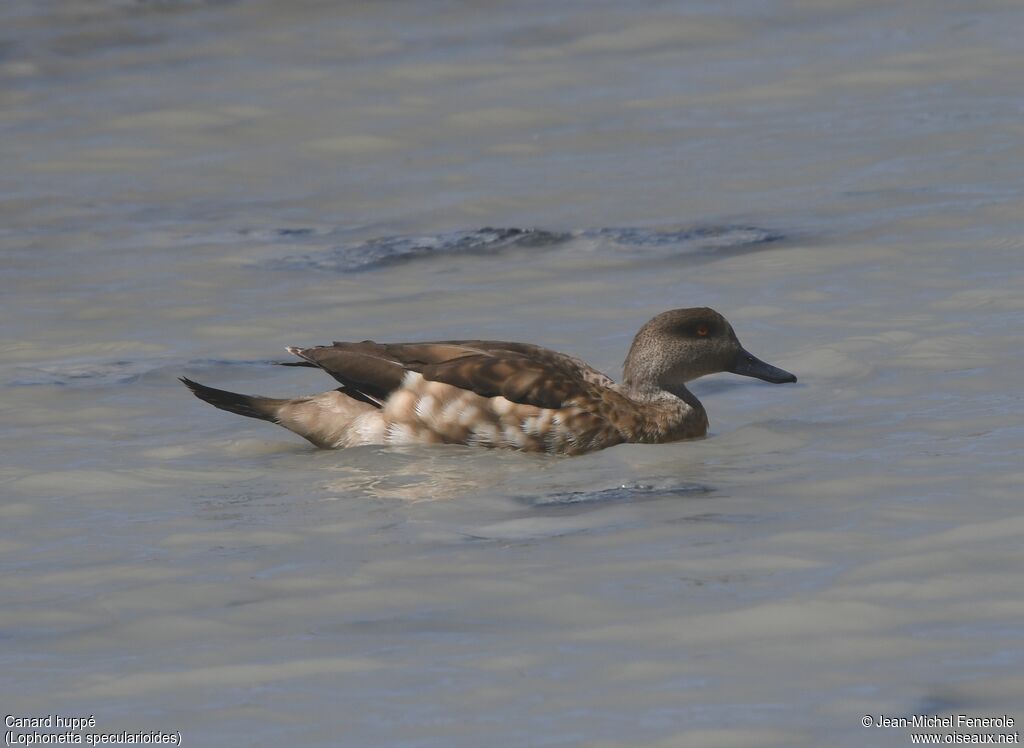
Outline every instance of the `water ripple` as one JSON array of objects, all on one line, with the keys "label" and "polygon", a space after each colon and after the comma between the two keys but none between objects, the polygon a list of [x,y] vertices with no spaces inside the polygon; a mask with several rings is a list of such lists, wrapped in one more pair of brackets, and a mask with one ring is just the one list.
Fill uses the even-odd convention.
[{"label": "water ripple", "polygon": [[[719,253],[723,250],[760,248],[783,240],[787,236],[777,231],[747,225],[693,226],[656,229],[635,227],[615,227],[568,231],[487,227],[476,230],[462,230],[433,235],[403,235],[379,237],[364,241],[342,243],[325,250],[287,256],[271,261],[265,265],[272,270],[323,271],[349,273],[379,269],[422,258],[455,255],[490,255],[514,248],[556,249],[572,245],[579,239],[578,246],[589,250],[614,249],[617,255],[623,250],[637,250],[641,256],[665,257]],[[247,237],[269,242],[306,243],[335,238],[339,232],[305,228],[289,228],[247,232]]]}]

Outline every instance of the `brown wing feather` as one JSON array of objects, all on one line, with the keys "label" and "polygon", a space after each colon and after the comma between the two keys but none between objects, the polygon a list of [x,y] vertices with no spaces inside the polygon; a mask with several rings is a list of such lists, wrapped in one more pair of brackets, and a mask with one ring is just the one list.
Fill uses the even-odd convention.
[{"label": "brown wing feather", "polygon": [[524,356],[537,362],[556,367],[560,369],[566,369],[578,375],[585,381],[607,387],[613,385],[614,381],[606,375],[590,366],[580,359],[576,357],[532,344],[502,341],[484,340],[464,340],[462,341],[443,341],[445,343],[463,346],[492,353],[498,355],[502,352],[508,352]]},{"label": "brown wing feather", "polygon": [[484,397],[504,397],[512,402],[531,405],[542,408],[559,408],[576,394],[580,394],[579,389],[584,382],[568,373],[521,356],[483,353],[425,367],[420,371],[425,379],[444,383],[472,391]]},{"label": "brown wing feather", "polygon": [[612,384],[612,380],[576,358],[534,345],[501,341],[471,340],[416,343],[384,344],[368,340],[360,342],[335,342],[330,346],[288,350],[323,369],[347,388],[366,395],[379,402],[400,386],[406,370],[418,372],[427,380],[441,382],[474,392],[484,397],[504,397],[512,402],[556,409],[572,401],[582,405],[585,400],[592,400],[594,407],[600,405],[600,390]]},{"label": "brown wing feather", "polygon": [[483,351],[451,342],[434,342],[387,344],[367,340],[356,343],[335,341],[330,348],[341,351],[352,351],[374,356],[398,363],[410,370],[417,371],[424,366],[448,361],[467,356],[479,355]]},{"label": "brown wing feather", "polygon": [[542,365],[553,367],[572,375],[579,376],[585,381],[607,387],[615,384],[611,378],[575,357],[532,344],[490,340],[454,340],[418,343],[383,344],[368,340],[357,343],[334,341],[333,347],[344,350],[360,351],[401,363],[411,370],[418,371],[427,365],[447,363],[458,358],[464,358],[486,353],[496,357],[524,357]]},{"label": "brown wing feather", "polygon": [[407,370],[399,363],[356,350],[340,350],[334,347],[319,346],[310,348],[288,348],[290,352],[318,366],[342,384],[344,388],[365,396],[379,406],[394,390],[399,388]]}]

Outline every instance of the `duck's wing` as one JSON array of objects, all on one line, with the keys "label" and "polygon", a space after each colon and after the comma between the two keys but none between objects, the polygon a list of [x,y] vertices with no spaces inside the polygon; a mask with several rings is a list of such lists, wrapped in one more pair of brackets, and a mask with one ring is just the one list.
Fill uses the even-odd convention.
[{"label": "duck's wing", "polygon": [[342,384],[345,394],[380,407],[390,394],[401,386],[407,370],[400,362],[357,348],[365,344],[353,344],[353,349],[335,346],[317,346],[305,348],[290,346],[286,349],[309,365],[321,368]]},{"label": "duck's wing", "polygon": [[600,397],[600,390],[612,383],[610,379],[577,359],[536,346],[498,341],[445,341],[424,343],[386,344],[365,341],[357,343],[336,342],[332,345],[307,348],[288,348],[292,353],[324,370],[341,383],[347,392],[356,393],[379,405],[400,386],[407,372],[418,372],[425,380],[440,382],[471,391],[484,397],[502,396],[513,402],[545,408],[559,408],[572,400],[578,403]]},{"label": "duck's wing", "polygon": [[611,387],[614,383],[613,379],[576,357],[532,344],[489,340],[466,340],[464,341],[445,341],[446,343],[469,347],[494,353],[507,352],[524,356],[536,362],[541,363],[574,372],[585,381],[603,387]]}]

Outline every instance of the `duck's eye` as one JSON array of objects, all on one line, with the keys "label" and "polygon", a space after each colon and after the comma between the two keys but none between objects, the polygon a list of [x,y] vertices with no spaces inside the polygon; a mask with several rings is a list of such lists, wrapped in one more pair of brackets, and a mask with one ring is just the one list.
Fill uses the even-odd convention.
[{"label": "duck's eye", "polygon": [[699,324],[696,329],[696,334],[701,337],[705,337],[709,335],[709,330],[708,326],[704,324]]}]

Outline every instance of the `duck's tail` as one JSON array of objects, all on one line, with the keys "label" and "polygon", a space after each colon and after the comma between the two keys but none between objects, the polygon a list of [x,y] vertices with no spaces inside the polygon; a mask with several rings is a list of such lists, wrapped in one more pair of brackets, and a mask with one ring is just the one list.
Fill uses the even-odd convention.
[{"label": "duck's tail", "polygon": [[278,424],[299,435],[321,448],[330,448],[383,443],[385,424],[379,407],[353,399],[337,389],[311,396],[288,399],[279,399],[246,395],[212,388],[182,377],[181,381],[199,398],[221,410]]},{"label": "duck's tail", "polygon": [[278,414],[282,406],[289,402],[288,400],[246,395],[222,390],[209,387],[183,377],[179,380],[188,387],[196,397],[222,410],[244,416],[276,423],[279,422]]}]

